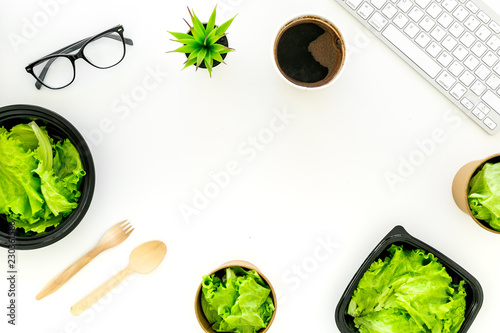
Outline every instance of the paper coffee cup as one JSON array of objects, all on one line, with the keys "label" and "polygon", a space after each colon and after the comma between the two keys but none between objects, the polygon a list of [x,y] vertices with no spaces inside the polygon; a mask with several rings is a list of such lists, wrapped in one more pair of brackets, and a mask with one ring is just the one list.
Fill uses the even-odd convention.
[{"label": "paper coffee cup", "polygon": [[313,14],[294,17],[280,28],[276,35],[273,48],[273,55],[275,67],[282,78],[288,83],[303,90],[310,90],[324,88],[331,85],[337,80],[344,68],[347,57],[346,43],[339,29],[333,23],[318,15]]}]

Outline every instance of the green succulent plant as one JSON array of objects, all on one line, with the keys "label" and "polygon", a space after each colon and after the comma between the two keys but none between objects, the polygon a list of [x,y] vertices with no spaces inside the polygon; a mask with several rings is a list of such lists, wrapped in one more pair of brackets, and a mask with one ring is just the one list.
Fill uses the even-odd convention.
[{"label": "green succulent plant", "polygon": [[217,43],[222,37],[226,35],[226,31],[236,16],[227,21],[219,26],[215,26],[216,12],[216,7],[215,7],[205,27],[195,14],[188,8],[192,23],[192,26],[184,19],[190,29],[190,33],[169,32],[177,39],[171,39],[184,45],[170,52],[178,52],[188,54],[188,56],[183,69],[196,64],[196,71],[203,62],[211,77],[214,60],[225,64],[221,55],[235,50]]}]

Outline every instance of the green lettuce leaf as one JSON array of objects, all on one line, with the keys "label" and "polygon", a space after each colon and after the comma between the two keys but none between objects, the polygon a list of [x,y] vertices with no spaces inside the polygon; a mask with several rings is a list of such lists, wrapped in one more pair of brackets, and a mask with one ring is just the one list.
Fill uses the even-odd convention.
[{"label": "green lettuce leaf", "polygon": [[500,163],[486,163],[482,168],[471,180],[469,184],[468,201],[473,215],[479,220],[485,221],[494,229],[500,231]]},{"label": "green lettuce leaf", "polygon": [[[49,227],[57,227],[62,221],[63,216],[61,215],[56,217],[52,217],[52,215],[47,215],[50,217],[44,218],[40,218],[37,222],[29,223],[23,220],[19,220],[15,221],[15,227],[24,229],[25,233],[42,233]],[[45,211],[50,213],[50,210]]]},{"label": "green lettuce leaf", "polygon": [[360,333],[404,333],[434,332],[445,333],[457,333],[464,320],[466,303],[465,298],[466,294],[463,280],[457,285],[452,285],[452,279],[434,255],[421,250],[405,251],[402,246],[393,245],[388,249],[390,256],[373,263],[360,280],[349,304],[347,313],[354,318],[354,322]]},{"label": "green lettuce leaf", "polygon": [[10,139],[7,131],[0,132],[0,213],[15,216],[23,216],[27,221],[34,222],[37,214],[41,211],[44,202],[40,192],[40,179],[33,174],[33,170],[37,168],[37,162],[34,157],[34,153],[30,151],[26,152],[21,143],[16,140]]},{"label": "green lettuce leaf", "polygon": [[254,333],[263,328],[267,327],[275,309],[271,296],[271,291],[269,287],[259,275],[256,271],[252,270],[247,271],[239,267],[226,268],[223,280],[216,275],[204,276],[202,284],[202,309],[208,321],[212,324],[212,328],[218,332]]},{"label": "green lettuce leaf", "polygon": [[81,195],[78,189],[85,174],[79,153],[69,140],[60,141],[54,144],[54,140],[49,137],[45,128],[41,128],[34,122],[27,124],[20,124],[15,126],[9,131],[4,128],[0,128],[0,214],[5,214],[9,222],[14,222],[16,228],[23,228],[26,233],[32,232],[39,233],[43,232],[49,227],[59,225],[64,217],[68,216],[78,205],[78,200]]},{"label": "green lettuce leaf", "polygon": [[70,140],[67,139],[59,142],[54,146],[55,152],[53,168],[55,174],[64,184],[64,186],[69,192],[67,196],[73,200],[79,199],[80,195],[78,189],[82,180],[86,173],[85,173],[80,156],[77,150]]},{"label": "green lettuce leaf", "polygon": [[[29,151],[29,150],[33,151],[37,148],[39,144],[38,139],[35,134],[32,127],[28,124],[19,124],[11,128],[9,137],[14,140],[17,140],[22,146],[25,151]],[[45,129],[41,128],[42,132]]]}]

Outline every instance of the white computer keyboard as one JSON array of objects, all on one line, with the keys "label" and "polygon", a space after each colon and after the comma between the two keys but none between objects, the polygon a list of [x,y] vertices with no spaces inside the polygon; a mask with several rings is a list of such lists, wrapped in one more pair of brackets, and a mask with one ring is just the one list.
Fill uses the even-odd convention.
[{"label": "white computer keyboard", "polygon": [[363,24],[455,104],[489,134],[496,134],[500,129],[500,16],[494,12],[481,1],[457,0],[336,0]]}]

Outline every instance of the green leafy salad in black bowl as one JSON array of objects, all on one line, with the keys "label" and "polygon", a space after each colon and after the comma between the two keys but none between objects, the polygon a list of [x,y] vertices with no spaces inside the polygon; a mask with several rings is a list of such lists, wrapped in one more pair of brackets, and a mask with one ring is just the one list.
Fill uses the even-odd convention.
[{"label": "green leafy salad in black bowl", "polygon": [[464,333],[468,330],[480,309],[483,301],[483,293],[479,282],[470,274],[446,256],[423,242],[408,234],[403,227],[397,226],[379,243],[358,270],[346,289],[337,306],[335,316],[338,328],[343,333],[420,333],[424,332],[455,333]]},{"label": "green leafy salad in black bowl", "polygon": [[0,108],[0,246],[21,249],[37,249],[54,243],[69,234],[81,221],[89,208],[93,195],[95,184],[95,170],[90,150],[84,139],[75,127],[59,114],[37,106],[25,105],[13,105]]}]

